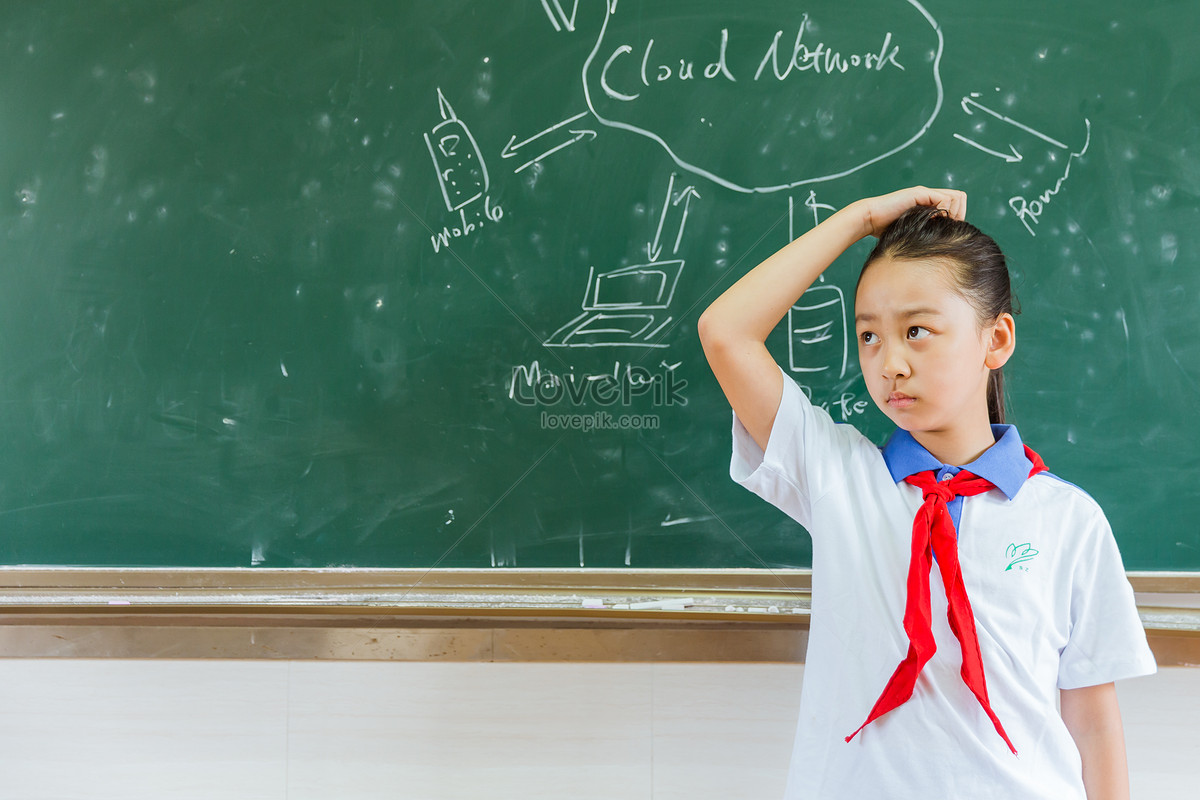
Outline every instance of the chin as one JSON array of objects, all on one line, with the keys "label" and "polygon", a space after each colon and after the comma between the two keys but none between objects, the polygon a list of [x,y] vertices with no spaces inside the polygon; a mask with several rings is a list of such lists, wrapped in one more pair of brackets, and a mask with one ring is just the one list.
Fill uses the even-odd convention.
[{"label": "chin", "polygon": [[882,404],[876,403],[877,408],[892,422],[898,427],[907,430],[912,430],[914,423],[914,417],[910,414],[894,409],[886,403]]},{"label": "chin", "polygon": [[919,433],[929,430],[932,426],[913,416],[914,415],[893,412],[889,413],[885,411],[885,416],[899,428],[910,433]]}]

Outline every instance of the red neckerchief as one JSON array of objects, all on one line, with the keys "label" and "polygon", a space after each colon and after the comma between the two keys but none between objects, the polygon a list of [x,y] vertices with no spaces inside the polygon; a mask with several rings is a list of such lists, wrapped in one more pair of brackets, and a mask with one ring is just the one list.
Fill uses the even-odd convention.
[{"label": "red neckerchief", "polygon": [[[957,533],[947,504],[955,498],[980,494],[994,487],[991,482],[964,470],[945,481],[937,482],[933,470],[913,474],[904,480],[924,491],[924,500],[914,519],[904,624],[910,643],[907,655],[897,668],[862,726],[846,739],[847,743],[874,720],[906,702],[912,695],[918,675],[937,649],[931,626],[930,584],[929,575],[935,558],[947,593],[949,624],[961,647],[963,659],[961,676],[993,723],[994,727],[1013,753],[1017,752],[990,705],[973,615],[963,581],[957,550]],[[1025,454],[1032,464],[1029,478],[1047,469],[1041,458],[1026,445]]]}]

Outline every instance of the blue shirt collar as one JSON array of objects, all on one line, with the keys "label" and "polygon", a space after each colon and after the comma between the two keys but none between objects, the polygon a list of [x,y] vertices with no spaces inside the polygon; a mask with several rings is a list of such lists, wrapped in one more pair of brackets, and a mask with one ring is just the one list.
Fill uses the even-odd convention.
[{"label": "blue shirt collar", "polygon": [[918,472],[933,470],[939,479],[946,472],[953,474],[963,469],[990,481],[1011,500],[1022,487],[1032,468],[1032,463],[1025,454],[1024,445],[1014,425],[991,425],[995,444],[974,461],[961,467],[942,463],[914,439],[910,433],[901,429],[896,430],[883,448],[883,457],[891,475],[897,483]]}]

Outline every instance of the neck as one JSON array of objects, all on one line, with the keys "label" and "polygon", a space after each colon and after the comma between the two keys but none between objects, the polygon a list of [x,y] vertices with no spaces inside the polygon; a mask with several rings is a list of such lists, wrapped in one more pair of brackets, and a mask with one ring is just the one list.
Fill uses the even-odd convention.
[{"label": "neck", "polygon": [[912,432],[913,438],[935,457],[944,464],[955,466],[963,466],[976,460],[996,442],[989,423],[985,422],[981,425],[974,425],[953,430]]}]

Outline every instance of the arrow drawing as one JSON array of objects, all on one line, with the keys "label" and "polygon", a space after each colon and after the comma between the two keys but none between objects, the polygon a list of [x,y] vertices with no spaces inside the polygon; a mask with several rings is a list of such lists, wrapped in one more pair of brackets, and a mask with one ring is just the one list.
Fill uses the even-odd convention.
[{"label": "arrow drawing", "polygon": [[826,210],[832,212],[836,212],[837,208],[829,204],[817,202],[816,190],[810,190],[809,194],[805,201],[804,205],[812,211],[813,215],[813,228],[817,227],[820,223],[819,210]]},{"label": "arrow drawing", "polygon": [[953,134],[953,137],[967,144],[988,154],[1002,159],[1009,163],[1016,163],[1023,160],[1023,155],[1010,143],[1009,148],[1012,154],[1008,154],[992,150],[957,133]]},{"label": "arrow drawing", "polygon": [[964,97],[961,102],[961,106],[964,112],[969,115],[973,114],[971,107],[975,108],[1039,138],[1064,150],[1069,150],[1068,146],[1032,128],[1003,115],[979,103],[975,98],[980,97],[979,93],[971,93],[971,95]]},{"label": "arrow drawing", "polygon": [[657,261],[661,255],[662,250],[661,239],[665,221],[670,209],[683,203],[683,210],[673,249],[673,254],[677,254],[679,249],[689,213],[691,199],[701,197],[694,187],[689,185],[677,194],[674,193],[676,173],[671,173],[666,196],[653,242],[647,243],[647,254],[651,261]]},{"label": "arrow drawing", "polygon": [[[518,143],[514,134],[501,152],[502,158],[511,158],[517,155],[517,151],[537,140],[588,115],[587,112],[582,112],[550,127]],[[518,173],[554,153],[580,141],[587,137],[594,139],[597,135],[595,131],[586,129],[578,130],[567,128],[572,137],[517,167],[513,173]]]},{"label": "arrow drawing", "polygon": [[691,199],[694,197],[699,199],[700,196],[693,186],[688,186],[678,195],[673,203],[674,206],[678,206],[680,202],[684,202],[684,208],[678,232],[673,249],[673,254],[677,254],[680,246],[682,237],[687,221]]},{"label": "arrow drawing", "polygon": [[566,13],[560,0],[541,0],[543,7],[556,31],[562,31],[564,26],[568,32],[575,32],[575,21],[580,0],[574,0],[570,14]]},{"label": "arrow drawing", "polygon": [[[820,223],[819,210],[827,210],[835,213],[838,209],[831,205],[818,202],[815,190],[810,190],[808,197],[804,200],[804,205],[813,211],[813,228],[817,227]],[[788,243],[796,239],[794,220],[794,198],[789,194],[788,201]],[[825,279],[824,272],[818,276],[818,282],[823,283]]]}]

